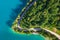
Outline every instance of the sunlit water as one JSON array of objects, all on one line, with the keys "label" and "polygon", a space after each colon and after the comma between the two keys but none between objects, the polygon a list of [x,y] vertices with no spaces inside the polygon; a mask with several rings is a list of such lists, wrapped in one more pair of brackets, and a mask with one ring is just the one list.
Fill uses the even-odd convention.
[{"label": "sunlit water", "polygon": [[[25,35],[19,34],[15,32],[12,31],[11,27],[9,27],[6,23],[9,19],[10,21],[10,16],[12,12],[12,9],[17,9],[15,8],[19,5],[21,5],[25,6],[27,2],[25,3],[23,3],[27,0],[22,1],[16,0],[0,0],[0,40],[44,40],[42,36],[38,35]],[[22,8],[21,6],[20,8]],[[14,14],[13,13],[13,15],[14,15]]]}]

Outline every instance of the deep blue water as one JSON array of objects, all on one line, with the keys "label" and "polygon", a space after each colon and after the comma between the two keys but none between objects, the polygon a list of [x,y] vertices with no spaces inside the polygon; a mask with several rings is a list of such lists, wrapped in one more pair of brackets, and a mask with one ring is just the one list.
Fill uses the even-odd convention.
[{"label": "deep blue water", "polygon": [[22,7],[24,7],[25,6],[27,2],[24,2],[27,0],[22,1],[16,0],[0,0],[0,40],[43,40],[43,37],[42,37],[38,35],[24,35],[13,32],[10,26],[7,26],[9,25],[5,23],[9,20],[12,20],[10,17],[11,14],[13,17],[14,13],[11,13],[14,11],[11,9],[16,9],[19,5],[20,9],[21,12]]}]

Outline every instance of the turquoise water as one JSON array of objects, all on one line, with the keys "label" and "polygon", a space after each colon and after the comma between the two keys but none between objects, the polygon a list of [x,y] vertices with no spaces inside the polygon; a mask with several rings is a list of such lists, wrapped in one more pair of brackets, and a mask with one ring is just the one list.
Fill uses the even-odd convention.
[{"label": "turquoise water", "polygon": [[[19,5],[23,5],[23,6],[27,4],[23,2],[25,2],[25,0],[24,1],[14,0],[0,0],[0,40],[44,40],[43,37],[42,37],[38,35],[24,35],[13,32],[12,30],[6,23],[9,19],[11,12],[12,14],[12,9],[14,9]],[[22,8],[22,7],[21,6],[21,8]]]}]

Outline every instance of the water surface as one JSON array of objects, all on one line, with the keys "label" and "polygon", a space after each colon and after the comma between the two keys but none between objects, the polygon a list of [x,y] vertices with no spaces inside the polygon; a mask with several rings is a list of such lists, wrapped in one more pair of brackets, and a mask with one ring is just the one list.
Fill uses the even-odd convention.
[{"label": "water surface", "polygon": [[[22,5],[22,6],[20,6],[20,9],[22,9],[22,6],[24,7],[25,6],[27,2],[25,2],[25,0],[22,1],[19,1],[19,0],[0,0],[0,40],[43,40],[43,37],[40,36],[39,35],[22,35],[22,34],[19,34],[12,31],[12,29],[6,23],[8,20],[12,20],[10,19],[10,16],[12,12],[12,9],[16,9],[18,5]],[[20,10],[21,11],[21,10]],[[13,15],[14,15],[14,14]]]}]

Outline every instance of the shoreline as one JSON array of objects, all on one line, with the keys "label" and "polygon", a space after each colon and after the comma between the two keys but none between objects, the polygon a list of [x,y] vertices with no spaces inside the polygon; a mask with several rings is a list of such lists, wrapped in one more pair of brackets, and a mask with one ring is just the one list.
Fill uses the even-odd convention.
[{"label": "shoreline", "polygon": [[[16,24],[16,27],[18,27],[19,29],[24,29],[20,27],[20,23],[19,23],[19,25],[18,24]],[[49,33],[50,32],[50,34],[53,34],[51,32],[44,29],[46,31]],[[54,36],[56,37],[55,33],[54,33]],[[20,16],[20,18],[19,18],[21,20],[20,18],[22,18],[23,16],[22,17]],[[33,29],[34,31],[37,31]],[[60,40],[60,37],[58,39]],[[19,21],[20,22],[20,21]],[[18,23],[18,22],[17,22]],[[42,28],[43,29],[43,28]],[[44,35],[43,35],[44,36]]]}]

